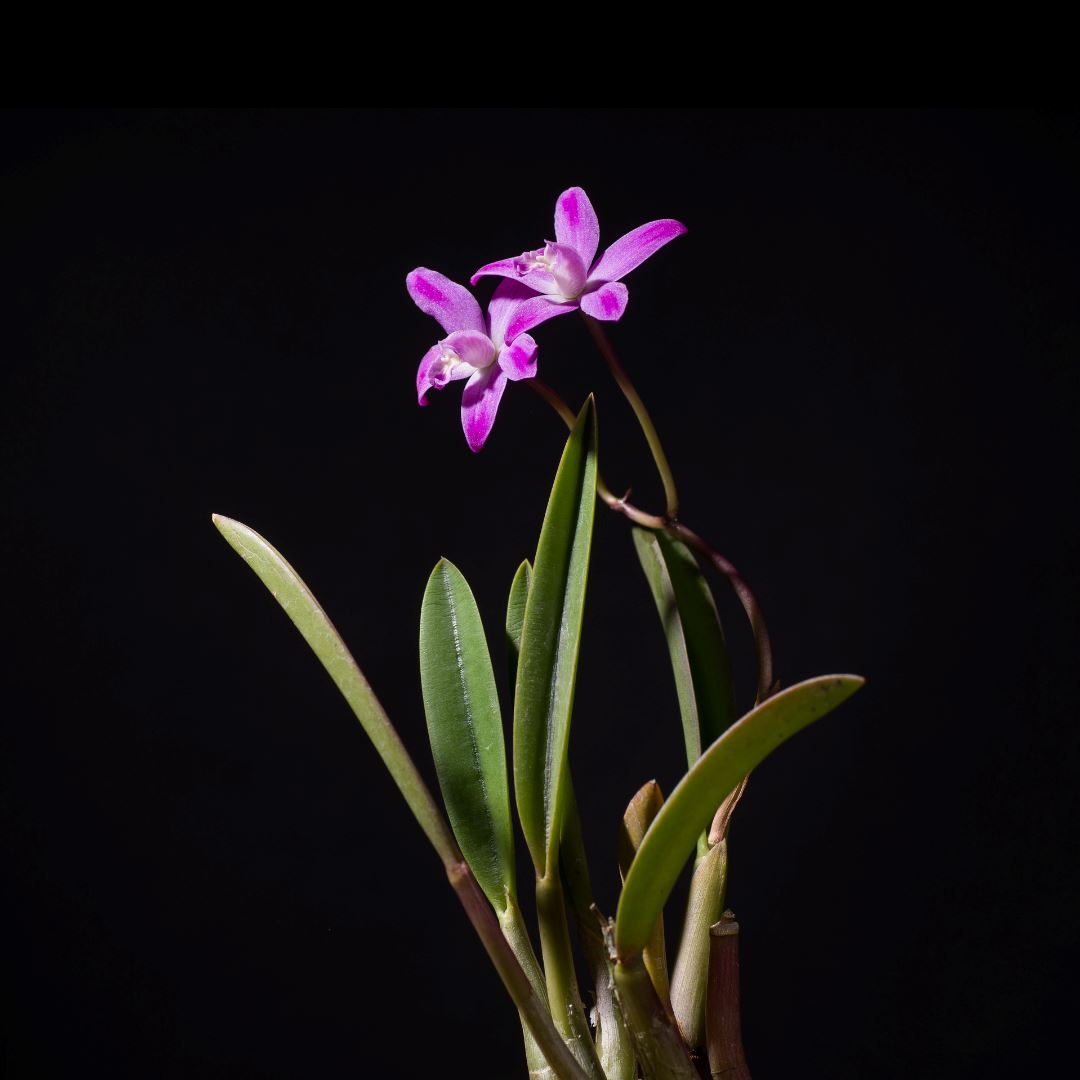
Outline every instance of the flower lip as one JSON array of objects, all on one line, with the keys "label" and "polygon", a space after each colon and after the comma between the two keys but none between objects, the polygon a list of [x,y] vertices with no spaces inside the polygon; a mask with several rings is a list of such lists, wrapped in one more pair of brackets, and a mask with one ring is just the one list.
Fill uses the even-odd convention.
[{"label": "flower lip", "polygon": [[519,281],[533,291],[548,295],[558,300],[575,298],[582,292],[586,281],[586,267],[579,253],[571,246],[551,241],[545,241],[544,247],[524,252],[518,257],[485,267],[474,276],[473,283],[486,272],[494,268],[502,276]]}]

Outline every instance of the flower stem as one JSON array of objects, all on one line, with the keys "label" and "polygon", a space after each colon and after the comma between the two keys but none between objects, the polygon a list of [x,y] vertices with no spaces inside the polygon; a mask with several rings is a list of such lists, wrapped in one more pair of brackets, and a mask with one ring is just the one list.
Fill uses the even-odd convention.
[{"label": "flower stem", "polygon": [[620,363],[601,322],[582,312],[587,327],[616,382],[631,406],[644,434],[664,487],[666,503],[666,517],[672,521],[678,517],[679,501],[673,473],[648,410],[624,368]]},{"label": "flower stem", "polygon": [[[598,497],[613,511],[622,514],[638,525],[655,530],[662,530],[684,543],[711,563],[728,581],[740,602],[749,620],[754,641],[758,672],[756,704],[760,704],[774,693],[778,687],[775,681],[771,643],[763,611],[752,590],[732,563],[694,532],[670,516],[660,516],[643,511],[628,501],[629,492],[623,497],[615,496],[599,474],[597,480]],[[557,392],[536,378],[526,382],[540,397],[548,403],[572,430],[576,416]]]}]

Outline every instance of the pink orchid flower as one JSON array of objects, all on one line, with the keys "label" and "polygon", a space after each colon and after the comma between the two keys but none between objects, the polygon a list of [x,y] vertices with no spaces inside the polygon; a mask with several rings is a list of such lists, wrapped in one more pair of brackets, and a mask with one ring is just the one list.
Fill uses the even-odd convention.
[{"label": "pink orchid flower", "polygon": [[597,319],[611,322],[620,319],[627,305],[628,291],[621,279],[671,240],[687,231],[684,225],[674,219],[661,219],[638,227],[616,241],[593,263],[599,241],[599,221],[583,188],[573,187],[562,193],[556,203],[554,227],[556,240],[539,249],[482,266],[470,279],[473,285],[484,275],[500,276],[523,284],[557,307],[556,315],[578,308]]},{"label": "pink orchid flower", "polygon": [[521,284],[509,281],[500,283],[489,304],[486,321],[474,296],[463,286],[434,271],[422,267],[411,271],[406,280],[408,292],[420,310],[436,319],[448,336],[429,349],[422,359],[417,375],[418,404],[426,406],[425,394],[431,389],[441,389],[449,382],[466,379],[461,408],[463,429],[470,449],[478,453],[489,436],[507,382],[535,377],[537,345],[527,331],[560,313],[548,301]]}]

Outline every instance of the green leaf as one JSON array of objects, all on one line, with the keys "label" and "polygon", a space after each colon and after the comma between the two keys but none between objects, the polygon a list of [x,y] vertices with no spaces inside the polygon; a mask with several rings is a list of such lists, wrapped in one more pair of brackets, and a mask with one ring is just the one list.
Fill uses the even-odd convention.
[{"label": "green leaf", "polygon": [[422,691],[432,752],[443,797],[457,841],[478,882],[497,912],[503,912],[514,889],[514,850],[503,730],[498,695],[482,621],[473,595],[462,573],[444,558],[433,569],[422,602],[420,629],[420,660]]},{"label": "green leaf", "polygon": [[460,860],[460,854],[446,821],[378,700],[331,622],[303,581],[278,551],[256,532],[240,522],[218,515],[212,515],[214,524],[237,553],[243,558],[271,592],[327,670],[371,740],[414,815],[445,864],[449,866]]},{"label": "green leaf", "polygon": [[736,718],[734,693],[729,658],[719,617],[712,594],[696,559],[685,545],[664,533],[636,527],[632,530],[635,547],[662,622],[670,654],[682,719],[688,766],[700,757],[702,748],[714,742]]},{"label": "green leaf", "polygon": [[527,600],[532,578],[532,566],[528,560],[524,560],[515,574],[509,595],[506,619],[506,640],[511,688],[515,687],[520,644]]},{"label": "green leaf", "polygon": [[539,877],[556,864],[564,804],[563,786],[594,516],[597,467],[596,410],[591,396],[582,410],[568,440],[555,479],[539,541],[524,617],[516,683],[514,725],[514,778],[519,818]]},{"label": "green leaf", "polygon": [[748,773],[790,736],[832,710],[863,685],[863,678],[847,674],[818,677],[795,685],[763,702],[726,731],[692,766],[660,810],[645,835],[626,876],[616,916],[616,944],[620,958],[638,955],[649,941],[657,918],[701,832],[707,828],[718,807]]}]

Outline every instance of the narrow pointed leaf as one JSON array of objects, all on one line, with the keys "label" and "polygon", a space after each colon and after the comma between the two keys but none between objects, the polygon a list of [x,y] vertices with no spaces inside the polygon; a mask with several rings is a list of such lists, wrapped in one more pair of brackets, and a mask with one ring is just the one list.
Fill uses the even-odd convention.
[{"label": "narrow pointed leaf", "polygon": [[563,809],[562,788],[579,649],[594,514],[597,466],[595,406],[591,397],[581,411],[565,447],[545,515],[526,604],[516,682],[514,728],[514,768],[516,800],[522,828],[539,877],[556,863]]},{"label": "narrow pointed leaf", "polygon": [[378,700],[331,622],[301,578],[275,548],[247,525],[220,515],[214,515],[212,520],[227,541],[265,584],[325,667],[371,740],[414,815],[445,864],[449,866],[460,860],[460,854],[446,821]]},{"label": "narrow pointed leaf", "polygon": [[[631,1050],[628,1068],[622,1061],[610,1062],[612,1042],[618,1035],[608,980],[595,983],[597,996],[595,1017],[596,1037],[594,1044],[580,999],[565,931],[565,907],[558,905],[538,905],[541,938],[548,976],[561,971],[566,978],[556,978],[552,987],[553,1015],[557,1026],[561,1025],[588,1072],[598,1071],[610,1080],[628,1080],[634,1063]],[[567,879],[567,893],[575,914],[583,951],[591,971],[595,976],[598,959],[606,977],[606,967],[597,922],[591,910],[592,895],[571,778],[567,773],[563,780],[563,796],[566,801],[560,864]],[[515,683],[525,611],[532,580],[532,568],[527,560],[520,565],[513,581],[508,604],[506,630],[511,682]],[[548,884],[537,881],[538,895]]]},{"label": "narrow pointed leaf", "polygon": [[655,602],[667,640],[681,713],[688,766],[697,761],[703,747],[711,745],[736,718],[734,693],[729,658],[719,617],[712,594],[695,558],[685,545],[664,533],[636,527],[632,530],[635,547]]},{"label": "narrow pointed leaf", "polygon": [[527,600],[532,578],[532,567],[528,560],[524,560],[519,566],[512,583],[508,603],[506,619],[506,641],[511,689],[515,688],[521,637]]},{"label": "narrow pointed leaf", "polygon": [[647,831],[626,876],[616,916],[616,944],[620,958],[637,956],[648,942],[656,920],[682,868],[695,847],[699,834],[708,827],[719,805],[753,768],[789,737],[832,710],[864,684],[860,676],[834,675],[815,678],[792,686],[753,709],[714,742],[681,780]]},{"label": "narrow pointed leaf", "polygon": [[441,790],[454,834],[477,881],[498,913],[504,911],[514,890],[514,852],[505,749],[499,700],[482,621],[473,595],[463,575],[452,563],[442,558],[431,573],[422,602],[420,629],[421,683],[430,742]]},{"label": "narrow pointed leaf", "polygon": [[537,993],[470,870],[463,860],[450,828],[382,708],[331,622],[306,586],[286,560],[265,539],[242,523],[214,514],[213,523],[238,554],[247,562],[281,605],[333,679],[361,723],[416,818],[443,861],[449,879],[538,1048],[560,1080],[593,1080],[581,1068],[556,1030],[546,1004]]},{"label": "narrow pointed leaf", "polygon": [[[643,785],[629,802],[620,825],[617,840],[617,856],[621,880],[625,879],[637,851],[649,827],[665,801],[662,791],[654,779]],[[671,1005],[663,911],[661,910],[649,940],[643,948],[643,960],[657,994],[665,1008],[669,1010]]]}]

